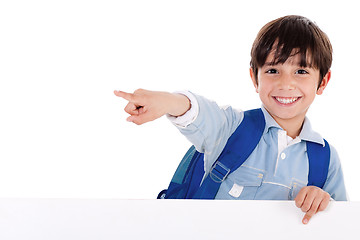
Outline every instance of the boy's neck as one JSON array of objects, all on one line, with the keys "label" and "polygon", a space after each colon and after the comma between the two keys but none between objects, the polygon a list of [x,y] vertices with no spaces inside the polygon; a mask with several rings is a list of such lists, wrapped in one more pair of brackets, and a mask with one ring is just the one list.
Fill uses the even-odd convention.
[{"label": "boy's neck", "polygon": [[305,115],[303,116],[299,116],[295,118],[289,119],[282,119],[272,115],[272,116],[277,123],[287,132],[287,135],[294,139],[299,135],[302,129],[303,124],[305,119]]}]

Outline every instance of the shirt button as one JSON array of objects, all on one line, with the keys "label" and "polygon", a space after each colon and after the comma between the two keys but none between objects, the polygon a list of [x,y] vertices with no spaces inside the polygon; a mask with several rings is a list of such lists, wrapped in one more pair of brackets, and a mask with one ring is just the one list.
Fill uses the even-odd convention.
[{"label": "shirt button", "polygon": [[281,158],[283,161],[286,157],[286,154],[285,153],[281,153]]}]

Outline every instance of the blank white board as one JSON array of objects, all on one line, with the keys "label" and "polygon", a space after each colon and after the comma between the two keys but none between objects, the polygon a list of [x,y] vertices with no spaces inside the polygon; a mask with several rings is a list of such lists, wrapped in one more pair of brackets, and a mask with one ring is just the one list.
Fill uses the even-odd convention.
[{"label": "blank white board", "polygon": [[5,240],[50,240],[55,240],[59,239],[74,240],[84,239],[88,240],[103,239],[109,240],[130,239],[318,239],[338,239],[348,235],[357,238],[359,228],[358,219],[360,212],[360,202],[331,202],[326,211],[319,213],[312,218],[308,225],[301,224],[303,214],[295,205],[293,201],[247,201],[207,200],[115,200],[93,199],[0,199],[0,239]]}]

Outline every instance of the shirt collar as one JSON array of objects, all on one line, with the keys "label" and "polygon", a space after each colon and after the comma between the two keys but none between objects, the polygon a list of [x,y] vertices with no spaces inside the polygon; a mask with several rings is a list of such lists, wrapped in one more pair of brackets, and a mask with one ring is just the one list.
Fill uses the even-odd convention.
[{"label": "shirt collar", "polygon": [[[313,131],[309,120],[306,116],[305,118],[302,129],[299,135],[299,137],[301,140],[314,142],[322,145],[325,146],[325,143],[321,135],[314,131]],[[275,128],[282,129],[280,126],[267,111],[263,105],[261,108],[263,112],[265,119],[266,124],[265,127],[265,133],[267,133],[268,132],[270,128],[274,127]]]}]

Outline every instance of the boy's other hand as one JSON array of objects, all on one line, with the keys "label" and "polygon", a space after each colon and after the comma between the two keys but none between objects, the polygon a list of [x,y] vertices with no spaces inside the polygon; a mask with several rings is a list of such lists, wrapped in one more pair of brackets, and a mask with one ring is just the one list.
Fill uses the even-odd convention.
[{"label": "boy's other hand", "polygon": [[190,109],[190,103],[189,99],[185,96],[180,94],[174,94],[166,92],[149,91],[143,89],[139,89],[132,93],[128,93],[121,91],[114,91],[114,94],[119,97],[121,97],[128,101],[128,103],[124,110],[131,116],[127,118],[127,121],[132,122],[138,125],[157,119],[166,114],[169,114],[175,116],[179,116],[183,114]]},{"label": "boy's other hand", "polygon": [[304,223],[302,224],[307,224],[313,215],[315,215],[317,212],[325,210],[328,205],[330,201],[330,195],[322,189],[315,186],[306,186],[301,189],[295,199],[295,202],[296,206],[306,213],[302,221]]}]

